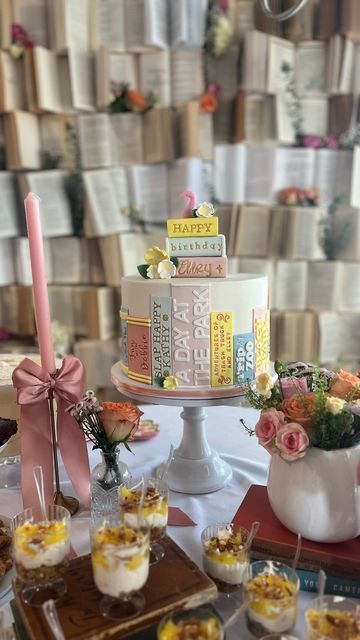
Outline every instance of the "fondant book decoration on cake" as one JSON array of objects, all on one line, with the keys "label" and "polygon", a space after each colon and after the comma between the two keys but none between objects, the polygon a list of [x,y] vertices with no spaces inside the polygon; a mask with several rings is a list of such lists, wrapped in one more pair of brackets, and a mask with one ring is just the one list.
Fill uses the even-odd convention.
[{"label": "fondant book decoration on cake", "polygon": [[226,387],[240,387],[254,379],[255,375],[267,370],[269,365],[269,322],[267,278],[262,275],[228,275],[225,237],[218,233],[219,221],[213,205],[207,202],[196,204],[195,193],[187,191],[180,196],[189,199],[182,218],[167,220],[166,250],[154,245],[145,252],[144,263],[138,266],[139,276],[129,276],[122,279],[122,305],[120,313],[122,344],[121,365],[123,373],[136,382],[159,386],[172,392],[178,387],[199,390]]},{"label": "fondant book decoration on cake", "polygon": [[[251,555],[255,559],[273,559],[288,564],[292,562],[297,544],[297,536],[280,523],[272,511],[268,497],[266,486],[252,485],[233,518],[233,522],[240,524],[246,528],[257,518],[261,523],[257,534],[252,543]],[[341,543],[320,543],[302,539],[301,554],[298,563],[298,568],[302,571],[300,575],[306,590],[310,590],[309,583],[314,577],[305,576],[307,572],[317,572],[322,568],[331,579],[327,582],[327,586],[342,595],[340,585],[346,585],[346,581],[353,581],[348,584],[353,588],[356,582],[359,588],[351,594],[360,596],[360,537]]]}]

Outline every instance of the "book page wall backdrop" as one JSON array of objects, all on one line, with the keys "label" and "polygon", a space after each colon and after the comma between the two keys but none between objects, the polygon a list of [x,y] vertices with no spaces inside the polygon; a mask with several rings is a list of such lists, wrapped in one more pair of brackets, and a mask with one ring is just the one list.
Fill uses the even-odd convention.
[{"label": "book page wall backdrop", "polygon": [[[29,253],[21,202],[29,190],[41,196],[47,273],[55,339],[60,349],[74,350],[85,364],[93,389],[105,384],[111,364],[118,359],[120,277],[134,273],[148,245],[164,244],[167,218],[181,215],[184,204],[177,195],[186,189],[196,192],[199,201],[214,201],[219,211],[220,233],[225,234],[231,271],[267,273],[271,288],[272,328],[272,358],[358,365],[360,360],[360,135],[358,97],[360,90],[360,7],[357,0],[309,0],[299,15],[284,23],[272,23],[263,14],[258,0],[76,0],[2,0],[0,25],[0,349],[4,352],[28,349],[35,345]],[[292,0],[278,0],[279,8],[286,8]]]}]

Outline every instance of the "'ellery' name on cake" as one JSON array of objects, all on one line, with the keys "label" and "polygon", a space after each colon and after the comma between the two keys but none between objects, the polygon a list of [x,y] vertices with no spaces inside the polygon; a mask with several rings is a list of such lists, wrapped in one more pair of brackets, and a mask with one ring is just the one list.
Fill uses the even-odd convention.
[{"label": "'ellery' name on cake", "polygon": [[209,277],[218,278],[225,278],[227,274],[227,257],[211,257],[207,258],[203,257],[188,258],[182,257],[178,257],[178,268],[175,277],[180,277],[184,278],[186,277],[211,278]]},{"label": "'ellery' name on cake", "polygon": [[209,286],[194,288],[194,286],[182,286],[172,285],[172,292],[173,303],[172,324],[173,348],[173,373],[181,382],[182,386],[210,386],[210,321],[209,317],[210,305],[210,291]]}]

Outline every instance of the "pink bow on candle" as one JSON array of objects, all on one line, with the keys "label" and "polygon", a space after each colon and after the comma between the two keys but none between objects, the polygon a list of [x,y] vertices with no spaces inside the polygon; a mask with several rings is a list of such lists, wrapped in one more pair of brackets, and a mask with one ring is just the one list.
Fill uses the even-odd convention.
[{"label": "pink bow on candle", "polygon": [[85,372],[81,361],[74,356],[70,355],[64,358],[61,368],[53,376],[27,357],[17,366],[13,373],[13,385],[17,390],[17,400],[21,407],[21,457],[22,461],[21,478],[24,509],[31,506],[36,502],[36,491],[32,471],[34,466],[39,465],[43,467],[46,503],[50,505],[53,501],[53,463],[50,421],[48,403],[48,393],[52,388],[57,405],[57,441],[67,473],[82,503],[88,507],[90,503],[90,473],[87,449],[84,435],[70,415],[65,411],[68,405],[76,402],[83,392]]}]

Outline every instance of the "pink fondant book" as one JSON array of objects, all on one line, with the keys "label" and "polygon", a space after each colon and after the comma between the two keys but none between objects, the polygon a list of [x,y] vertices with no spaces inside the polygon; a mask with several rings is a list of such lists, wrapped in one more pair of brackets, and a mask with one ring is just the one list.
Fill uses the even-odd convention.
[{"label": "pink fondant book", "polygon": [[178,259],[179,263],[175,277],[184,278],[225,278],[227,275],[227,259],[226,255],[221,257],[179,257]]}]

